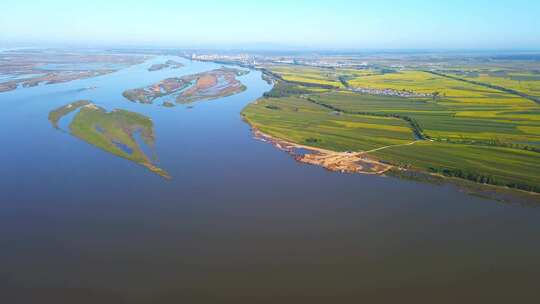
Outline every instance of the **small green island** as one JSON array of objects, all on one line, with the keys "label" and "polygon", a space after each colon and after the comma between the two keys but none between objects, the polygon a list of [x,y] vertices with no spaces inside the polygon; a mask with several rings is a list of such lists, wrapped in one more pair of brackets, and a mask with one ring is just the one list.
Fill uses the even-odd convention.
[{"label": "small green island", "polygon": [[171,108],[176,106],[175,103],[168,101],[164,101],[162,104],[163,107]]},{"label": "small green island", "polygon": [[[243,70],[223,67],[221,68],[201,73],[188,75],[181,77],[168,78],[146,87],[127,90],[122,93],[124,97],[133,102],[148,104],[152,104],[156,99],[166,96],[171,97],[179,104],[185,104],[202,100],[210,100],[224,97],[236,94],[245,90],[247,88],[236,78],[245,75],[250,72]],[[172,107],[172,103],[168,102],[163,106]]]},{"label": "small green island", "polygon": [[[153,151],[155,141],[155,137],[152,120],[144,115],[124,110],[119,109],[108,112],[104,109],[87,100],[79,100],[51,111],[48,118],[52,126],[58,130],[62,130],[84,141],[107,152],[139,164],[143,166],[166,179],[171,178],[167,172],[156,165],[156,156],[154,152],[144,152],[147,151]],[[59,125],[59,121],[71,112],[76,112],[68,125],[67,130],[63,130]]]},{"label": "small green island", "polygon": [[148,71],[152,72],[154,71],[158,71],[160,70],[169,68],[176,69],[180,68],[184,66],[182,63],[172,60],[168,60],[164,63],[156,64],[151,65],[148,69]]}]

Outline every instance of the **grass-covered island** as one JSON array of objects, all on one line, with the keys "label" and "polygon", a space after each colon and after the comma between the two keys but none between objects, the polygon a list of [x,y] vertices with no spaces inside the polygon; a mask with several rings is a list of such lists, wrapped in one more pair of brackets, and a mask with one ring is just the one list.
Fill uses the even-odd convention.
[{"label": "grass-covered island", "polygon": [[124,97],[133,102],[148,104],[152,104],[157,99],[165,96],[170,97],[180,104],[184,104],[202,100],[208,100],[220,98],[236,94],[245,90],[247,88],[236,78],[249,73],[248,71],[237,69],[223,67],[211,71],[179,77],[168,78],[146,87],[127,90],[123,93]]},{"label": "grass-covered island", "polygon": [[164,63],[154,64],[149,67],[148,70],[148,71],[152,72],[153,71],[158,71],[160,70],[169,68],[176,69],[180,68],[184,66],[182,63],[172,60],[168,60]]},{"label": "grass-covered island", "polygon": [[[483,77],[480,84],[419,69],[361,69],[319,68],[294,65],[270,65],[262,68],[266,76],[273,78],[274,86],[264,97],[249,105],[242,112],[243,117],[253,128],[257,136],[294,155],[301,162],[320,165],[331,170],[348,172],[383,173],[417,172],[437,177],[448,177],[527,191],[536,197],[540,190],[540,107],[532,96],[531,84],[522,95],[508,82],[496,81],[492,87],[488,83],[491,79]],[[501,89],[502,85],[509,85],[509,90]]]},{"label": "grass-covered island", "polygon": [[66,105],[54,110],[49,113],[49,120],[54,127],[60,130],[59,121],[71,113],[76,112],[70,122],[68,122],[67,130],[63,130],[76,137],[103,150],[115,155],[137,163],[145,167],[151,171],[167,179],[171,178],[167,172],[156,166],[156,156],[152,151],[155,139],[152,121],[147,117],[140,114],[124,110],[115,110],[108,112],[87,100],[81,100]]}]

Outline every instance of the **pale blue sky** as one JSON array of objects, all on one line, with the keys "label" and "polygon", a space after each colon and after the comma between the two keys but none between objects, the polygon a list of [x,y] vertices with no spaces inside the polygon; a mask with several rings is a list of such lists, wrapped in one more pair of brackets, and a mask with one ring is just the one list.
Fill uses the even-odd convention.
[{"label": "pale blue sky", "polygon": [[152,1],[102,0],[93,1],[55,0],[2,0],[0,4],[0,43],[11,42],[96,44],[118,44],[166,46],[233,45],[265,43],[302,47],[345,48],[469,48],[540,49],[540,0],[466,0],[442,1],[430,0],[390,1],[386,0],[366,1],[325,0],[223,1],[180,1],[156,0]]}]

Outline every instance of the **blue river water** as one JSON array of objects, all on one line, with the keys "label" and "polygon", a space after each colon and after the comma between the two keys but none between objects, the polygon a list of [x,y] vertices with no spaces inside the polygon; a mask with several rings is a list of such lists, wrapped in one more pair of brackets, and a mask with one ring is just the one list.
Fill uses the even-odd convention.
[{"label": "blue river water", "polygon": [[[221,67],[217,64],[191,61],[175,57],[155,57],[147,62],[99,77],[0,93],[0,293],[13,303],[246,303],[325,303],[394,302],[408,297],[444,303],[465,300],[538,299],[537,281],[540,270],[540,209],[514,204],[504,204],[462,193],[451,186],[440,186],[384,177],[332,173],[318,167],[300,164],[287,154],[253,138],[250,128],[241,118],[240,111],[270,88],[257,70],[239,78],[247,87],[246,91],[229,97],[170,108],[133,103],[122,97],[123,90],[149,85],[168,77],[197,73]],[[151,117],[154,125],[156,162],[173,177],[168,181],[135,163],[106,152],[64,132],[54,129],[47,119],[49,111],[79,99],[88,99],[107,110],[124,109]],[[147,67],[172,58],[185,64],[183,68],[148,72]]]}]

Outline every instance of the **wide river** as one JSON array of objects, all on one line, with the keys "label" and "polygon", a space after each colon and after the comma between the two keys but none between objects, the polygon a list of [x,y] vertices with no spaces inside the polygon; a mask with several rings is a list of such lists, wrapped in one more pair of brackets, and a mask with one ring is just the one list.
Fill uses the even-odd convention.
[{"label": "wide river", "polygon": [[[253,138],[249,126],[241,120],[240,111],[270,88],[257,70],[239,78],[248,88],[242,93],[221,99],[194,103],[192,108],[182,105],[172,108],[131,103],[120,95],[124,90],[148,85],[168,77],[196,73],[218,68],[222,65],[168,57],[156,57],[146,62],[101,77],[17,90],[0,94],[0,293],[4,303],[162,303],[367,303],[430,299],[437,303],[511,299],[512,303],[523,303],[539,295],[538,282],[540,271],[540,208],[515,204],[506,204],[465,194],[450,186],[440,186],[384,177],[332,173],[318,167],[300,164],[287,154]],[[89,99],[106,110],[125,109],[151,117],[155,130],[155,150],[160,166],[173,177],[168,181],[138,164],[111,154],[50,126],[48,112],[78,99]],[[181,61],[186,67],[149,72],[147,68],[154,63],[161,63],[170,58]]]}]

